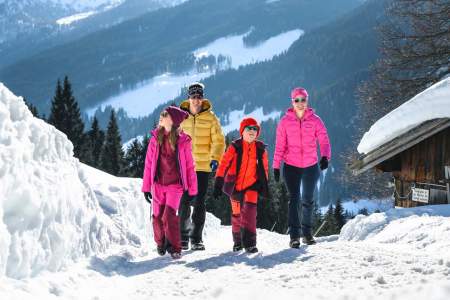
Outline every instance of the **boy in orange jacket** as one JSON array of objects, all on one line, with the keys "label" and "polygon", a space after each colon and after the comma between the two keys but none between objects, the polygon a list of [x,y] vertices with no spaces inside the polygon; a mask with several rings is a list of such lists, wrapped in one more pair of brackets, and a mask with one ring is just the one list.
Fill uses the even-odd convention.
[{"label": "boy in orange jacket", "polygon": [[232,142],[223,156],[217,170],[213,194],[215,198],[219,197],[222,191],[230,197],[232,212],[232,233],[234,244],[233,251],[240,251],[243,247],[247,253],[254,253],[258,252],[256,245],[256,222],[258,193],[268,197],[268,156],[265,144],[257,139],[260,132],[260,127],[255,119],[251,118],[244,118],[240,124],[240,138]]}]

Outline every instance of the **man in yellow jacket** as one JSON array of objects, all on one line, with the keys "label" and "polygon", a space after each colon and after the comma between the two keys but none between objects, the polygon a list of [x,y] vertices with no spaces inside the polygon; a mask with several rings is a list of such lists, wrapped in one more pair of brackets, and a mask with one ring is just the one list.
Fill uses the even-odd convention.
[{"label": "man in yellow jacket", "polygon": [[[194,200],[185,192],[181,200],[179,213],[180,217],[181,245],[184,250],[189,249],[189,240],[191,240],[191,250],[205,250],[202,238],[202,234],[206,215],[205,196],[207,191],[209,175],[217,169],[218,164],[225,149],[225,141],[219,120],[211,109],[212,107],[210,101],[204,98],[204,85],[197,82],[190,85],[188,89],[189,99],[182,102],[180,108],[188,112],[190,117],[182,122],[181,127],[192,139],[193,154],[195,162],[198,186],[198,193]],[[192,221],[191,220],[191,205],[193,206]]]}]

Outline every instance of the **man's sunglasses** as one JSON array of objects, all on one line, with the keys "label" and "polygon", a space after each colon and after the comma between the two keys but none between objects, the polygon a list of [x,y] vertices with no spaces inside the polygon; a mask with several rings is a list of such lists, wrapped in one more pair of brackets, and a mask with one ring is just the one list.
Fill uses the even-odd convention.
[{"label": "man's sunglasses", "polygon": [[245,129],[249,131],[251,130],[258,131],[258,126],[246,126]]},{"label": "man's sunglasses", "polygon": [[300,103],[304,103],[308,100],[306,98],[300,97],[298,98],[293,99],[294,102],[297,103],[302,102]]},{"label": "man's sunglasses", "polygon": [[160,114],[160,116],[164,118],[168,116],[169,115],[167,111],[162,111]]},{"label": "man's sunglasses", "polygon": [[191,98],[189,99],[199,100],[203,99],[203,96],[199,95],[193,95],[189,97]]}]

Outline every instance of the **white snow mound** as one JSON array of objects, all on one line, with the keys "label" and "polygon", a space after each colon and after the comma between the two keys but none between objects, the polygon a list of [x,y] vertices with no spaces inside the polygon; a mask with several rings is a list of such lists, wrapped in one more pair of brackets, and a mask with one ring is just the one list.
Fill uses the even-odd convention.
[{"label": "white snow mound", "polygon": [[347,222],[342,229],[339,238],[340,241],[369,241],[384,244],[407,245],[416,249],[423,249],[435,253],[447,253],[446,249],[450,249],[450,205],[433,205],[413,208],[397,208],[381,213],[375,213],[368,216],[358,215],[353,219]]},{"label": "white snow mound", "polygon": [[[15,96],[0,82],[0,264],[0,277],[4,275],[15,278],[22,278],[36,275],[43,270],[58,271],[69,262],[81,257],[103,252],[113,243],[136,242],[136,238],[129,239],[128,227],[121,228],[115,224],[113,218],[114,212],[105,213],[100,206],[96,196],[89,184],[85,173],[78,160],[73,157],[73,146],[64,134],[45,122],[32,116],[22,98]],[[143,209],[134,215],[137,220],[143,220],[135,215],[143,214]]]},{"label": "white snow mound", "polygon": [[357,149],[359,153],[366,154],[378,147],[390,141],[411,129],[426,121],[439,118],[450,118],[450,77],[442,80],[428,88],[383,117],[372,125],[368,132],[365,133]]}]

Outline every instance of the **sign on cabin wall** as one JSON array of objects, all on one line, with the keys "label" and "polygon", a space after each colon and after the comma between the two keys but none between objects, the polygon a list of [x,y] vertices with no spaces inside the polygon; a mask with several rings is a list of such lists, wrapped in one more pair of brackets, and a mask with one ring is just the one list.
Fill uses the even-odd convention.
[{"label": "sign on cabin wall", "polygon": [[425,189],[416,188],[412,188],[412,200],[417,202],[428,203],[429,201],[429,190]]}]

